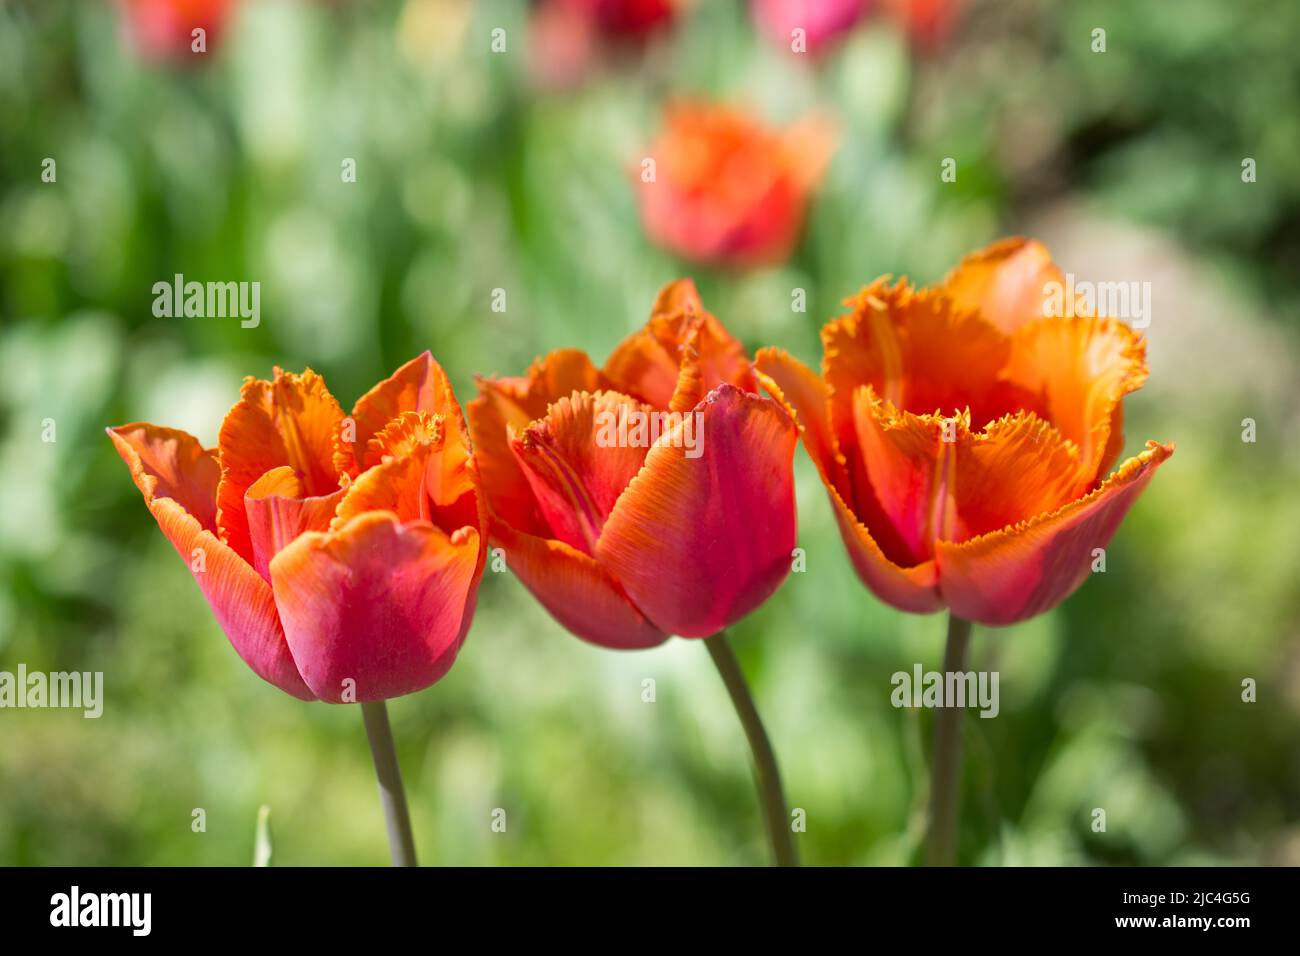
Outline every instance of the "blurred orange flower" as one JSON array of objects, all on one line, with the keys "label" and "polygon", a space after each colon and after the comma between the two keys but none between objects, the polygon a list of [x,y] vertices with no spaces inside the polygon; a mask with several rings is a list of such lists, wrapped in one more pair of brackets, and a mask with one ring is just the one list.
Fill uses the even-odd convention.
[{"label": "blurred orange flower", "polygon": [[1045,306],[1066,281],[1040,243],[1011,238],[968,257],[939,288],[920,290],[882,278],[845,302],[851,311],[824,326],[821,377],[779,349],[762,350],[755,361],[762,382],[796,412],[807,448],[828,490],[847,548],[861,578],[881,600],[906,611],[927,612],[947,607],[958,617],[988,625],[1005,625],[1047,611],[1071,594],[1088,577],[1096,549],[1106,547],[1125,515],[1174,446],[1155,442],[1107,476],[1122,449],[1123,397],[1145,383],[1147,368],[1143,337],[1116,319],[1069,313],[1051,316]]},{"label": "blurred orange flower", "polygon": [[273,382],[249,378],[222,425],[216,449],[207,449],[185,432],[140,422],[107,430],[160,528],[188,565],[230,643],[255,673],[295,697],[333,702],[373,701],[415,692],[435,682],[450,668],[469,628],[486,556],[486,517],[464,420],[443,370],[426,351],[362,397],[347,418],[318,374],[275,371]]},{"label": "blurred orange flower", "polygon": [[[493,539],[504,546],[511,569],[557,620],[577,636],[610,648],[655,646],[669,636],[710,637],[760,605],[789,574],[796,537],[792,460],[797,437],[794,421],[781,404],[760,394],[743,346],[703,307],[692,282],[686,279],[664,288],[645,327],[620,343],[601,370],[582,351],[554,350],[521,377],[479,380],[480,396],[468,404],[478,463],[491,511]],[[610,423],[627,423],[627,441],[613,432],[601,433]],[[648,423],[665,422],[656,438]]]},{"label": "blurred orange flower", "polygon": [[640,205],[645,228],[654,242],[690,261],[739,267],[776,263],[788,257],[799,238],[810,193],[821,179],[833,151],[834,134],[826,118],[810,117],[781,132],[770,129],[742,109],[721,105],[681,102],[669,106],[662,134],[647,155],[654,164],[644,163],[640,173]]}]

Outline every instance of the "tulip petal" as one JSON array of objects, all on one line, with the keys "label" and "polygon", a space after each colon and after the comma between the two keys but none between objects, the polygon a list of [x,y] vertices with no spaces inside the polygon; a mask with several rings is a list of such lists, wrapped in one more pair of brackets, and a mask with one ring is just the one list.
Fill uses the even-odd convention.
[{"label": "tulip petal", "polygon": [[[1001,418],[975,433],[964,415],[948,419],[902,412],[875,397],[869,385],[855,393],[859,444],[873,493],[873,510],[859,511],[886,555],[905,567],[933,557],[936,540],[963,541],[1057,509],[1075,497],[1078,449],[1033,413],[1021,412]],[[904,550],[899,552],[893,541],[900,540]]]},{"label": "tulip petal", "polygon": [[[370,467],[351,483],[339,504],[329,528],[336,531],[360,514],[370,511],[390,511],[403,522],[418,520],[430,521],[449,536],[463,528],[486,528],[486,517],[478,513],[478,495],[473,472],[462,457],[458,446],[447,444],[442,416],[424,412],[404,412],[369,444],[382,450],[380,463]],[[453,471],[448,472],[448,458]]]},{"label": "tulip petal", "polygon": [[374,387],[356,402],[351,417],[354,427],[353,440],[347,441],[341,429],[334,435],[334,457],[339,469],[353,477],[379,461],[383,453],[382,447],[372,446],[371,441],[395,419],[407,412],[421,412],[442,416],[448,426],[449,449],[457,449],[454,454],[467,459],[470,453],[468,433],[446,374],[429,352],[425,352],[401,366],[388,378]]},{"label": "tulip petal", "polygon": [[550,534],[509,445],[508,427],[521,431],[531,422],[544,416],[551,402],[578,391],[594,392],[610,386],[608,380],[579,349],[562,349],[550,353],[533,364],[525,378],[478,379],[479,396],[468,403],[467,409],[475,444],[475,458],[482,485],[492,510],[513,527],[535,534]]},{"label": "tulip petal", "polygon": [[[877,397],[870,386],[862,386],[853,394],[857,441],[871,494],[858,497],[857,514],[871,530],[883,553],[900,566],[909,567],[933,558],[933,542],[940,529],[951,520],[953,509],[949,485],[953,465],[959,453],[956,445],[958,427],[965,431],[965,422],[902,411]],[[953,441],[944,442],[945,423],[952,431]]]},{"label": "tulip petal", "polygon": [[680,368],[678,378],[668,408],[674,412],[687,412],[694,409],[719,385],[725,383],[737,386],[747,392],[756,393],[758,389],[750,362],[742,344],[730,334],[718,319],[705,312],[687,328],[679,348]]},{"label": "tulip petal", "polygon": [[242,387],[240,401],[229,411],[222,425],[218,440],[221,477],[217,492],[218,526],[231,547],[251,564],[254,558],[244,500],[245,493],[264,473],[281,466],[291,466],[297,473],[306,497],[330,495],[339,487],[338,475],[333,466],[334,437],[343,413],[320,376],[309,369],[300,375],[286,372],[276,366],[273,382],[247,378]]},{"label": "tulip petal", "polygon": [[882,278],[846,302],[852,311],[828,324],[822,331],[825,377],[828,385],[831,432],[845,461],[848,492],[845,496],[858,516],[872,529],[886,554],[896,561],[905,560],[905,555],[896,551],[874,519],[870,482],[858,441],[854,394],[865,384],[893,407],[920,415],[955,415],[969,409],[969,418],[975,427],[1022,409],[1039,411],[1041,403],[1033,393],[1005,380],[1001,373],[1011,351],[1011,339],[973,311],[958,309],[941,291],[911,289],[904,280],[891,286]]},{"label": "tulip petal", "polygon": [[611,576],[590,556],[558,540],[550,540],[514,530],[503,521],[493,520],[493,537],[505,550],[508,565],[529,591],[563,627],[583,640],[612,649],[637,649],[655,646],[665,641],[668,635],[657,629],[635,608]]},{"label": "tulip petal", "polygon": [[853,310],[828,324],[822,331],[825,376],[829,387],[832,428],[847,458],[855,428],[851,397],[859,385],[872,385],[877,395],[898,408],[920,414],[940,413],[948,416],[969,407],[975,428],[1020,409],[1039,410],[1033,394],[1004,381],[1001,374],[1011,352],[1011,339],[977,313],[957,308],[945,294],[931,290],[912,290],[903,279],[891,287],[882,278],[845,302]]},{"label": "tulip petal", "polygon": [[764,386],[796,413],[802,425],[804,441],[826,487],[844,542],[859,576],[877,596],[892,606],[920,613],[937,610],[941,605],[938,595],[936,569],[932,560],[910,567],[896,564],[888,558],[866,527],[848,506],[844,498],[847,482],[843,460],[834,450],[827,412],[827,393],[824,381],[801,363],[777,349],[764,349],[758,353],[756,364]]},{"label": "tulip petal", "polygon": [[650,447],[653,409],[615,392],[579,393],[556,400],[546,415],[510,439],[512,449],[554,537],[587,554],[592,554],[607,517],[630,481],[640,471]]},{"label": "tulip petal", "polygon": [[685,411],[692,409],[717,385],[727,382],[753,392],[757,387],[744,348],[713,315],[704,310],[693,283],[688,280],[679,280],[661,289],[647,324],[618,344],[603,368],[618,390],[662,409]]},{"label": "tulip petal", "polygon": [[978,310],[986,320],[1008,333],[1049,314],[1045,309],[1054,288],[1063,293],[1065,278],[1053,263],[1046,247],[1035,241],[1013,236],[994,243],[982,250],[966,257],[946,279],[942,288],[963,308]]},{"label": "tulip petal", "polygon": [[304,533],[271,561],[272,586],[288,643],[305,682],[322,701],[343,702],[350,685],[358,702],[380,700],[415,692],[437,681],[450,668],[472,613],[480,546],[479,533],[470,527],[450,537],[428,522],[401,523],[392,512],[366,512],[332,533]]},{"label": "tulip petal", "polygon": [[676,430],[665,433],[647,455],[644,468],[629,485],[609,516],[597,545],[596,558],[614,576],[637,607],[662,631],[689,637],[706,637],[737,621],[772,594],[790,571],[796,528],[792,459],[798,433],[792,419],[777,402],[723,383],[698,408],[703,414],[698,457],[690,459]]},{"label": "tulip petal", "polygon": [[954,615],[989,626],[1007,625],[1050,610],[1076,590],[1089,575],[1094,548],[1106,548],[1126,513],[1163,462],[1173,453],[1173,445],[1149,442],[1146,451],[1128,460],[1095,491],[1056,510],[1009,528],[959,543],[940,542],[936,549],[942,595]]},{"label": "tulip petal", "polygon": [[856,516],[836,489],[828,486],[832,507],[850,558],[861,580],[882,601],[901,610],[914,613],[928,613],[941,609],[944,605],[939,594],[937,568],[933,559],[908,567],[901,566],[887,558],[866,527]]},{"label": "tulip petal", "polygon": [[952,542],[966,541],[1056,511],[1077,497],[1075,477],[1078,470],[1079,450],[1049,423],[1026,411],[995,421],[978,433],[959,429],[954,447],[952,477],[947,492],[951,500],[951,520],[935,532],[939,539]]},{"label": "tulip petal", "polygon": [[693,311],[701,314],[704,310],[703,303],[693,279],[688,278],[671,281],[661,288],[651,309],[651,319],[684,311]]},{"label": "tulip petal", "polygon": [[1080,448],[1078,494],[1088,490],[1113,464],[1122,449],[1122,398],[1145,384],[1147,371],[1144,338],[1119,320],[1082,317],[1044,319],[1022,328],[1014,337],[1005,376],[1015,384],[1044,396],[1044,416]]},{"label": "tulip petal", "polygon": [[630,335],[618,344],[606,362],[603,370],[618,391],[631,395],[658,408],[666,409],[672,401],[680,374],[679,339],[670,332],[664,332],[664,328],[669,325],[669,316],[663,316],[655,326],[654,320]]},{"label": "tulip petal", "polygon": [[768,347],[758,351],[755,361],[756,377],[766,391],[785,406],[799,425],[806,449],[818,469],[824,483],[842,490],[846,489],[844,463],[838,453],[831,433],[828,408],[829,395],[825,381],[807,366],[779,348]]},{"label": "tulip petal", "polygon": [[243,661],[260,677],[300,700],[314,699],[297,670],[280,625],[270,586],[247,563],[216,535],[216,498],[220,470],[211,452],[203,450],[196,439],[183,432],[146,424],[132,424],[106,430],[163,532],[190,569],[221,628]]},{"label": "tulip petal", "polygon": [[245,496],[245,505],[254,557],[254,567],[266,582],[270,582],[269,564],[272,558],[300,534],[307,531],[323,531],[327,529],[345,490],[341,488],[329,495],[304,497],[302,484],[291,466],[282,466],[268,472],[250,487]]}]

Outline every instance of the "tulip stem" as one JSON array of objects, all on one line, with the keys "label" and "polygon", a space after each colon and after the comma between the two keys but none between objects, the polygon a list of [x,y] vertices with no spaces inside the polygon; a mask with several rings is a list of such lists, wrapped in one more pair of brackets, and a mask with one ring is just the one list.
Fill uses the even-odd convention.
[{"label": "tulip stem", "polygon": [[731,698],[749,743],[754,763],[755,782],[776,866],[798,866],[798,860],[795,851],[776,757],[736,657],[726,638],[726,631],[720,631],[704,641]]},{"label": "tulip stem", "polygon": [[[936,712],[930,795],[930,818],[927,842],[927,864],[931,866],[953,866],[956,862],[958,813],[960,802],[960,783],[963,709],[953,706],[941,706]],[[950,614],[943,669],[945,675],[966,670],[972,626],[970,622]]]},{"label": "tulip stem", "polygon": [[418,866],[406,800],[389,721],[384,700],[362,702],[361,707],[379,786],[386,824],[393,866]]}]

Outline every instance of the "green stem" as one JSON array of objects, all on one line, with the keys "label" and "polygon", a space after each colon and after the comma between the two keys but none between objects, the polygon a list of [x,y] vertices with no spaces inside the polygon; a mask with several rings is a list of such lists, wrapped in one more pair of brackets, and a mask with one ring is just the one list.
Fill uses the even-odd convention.
[{"label": "green stem", "polygon": [[[952,706],[941,706],[936,712],[934,746],[930,793],[930,821],[927,842],[927,864],[933,866],[953,866],[956,861],[958,812],[960,803],[961,737],[963,709]],[[944,674],[966,671],[972,626],[970,622],[950,614],[943,670]]]},{"label": "green stem", "polygon": [[704,641],[730,696],[747,738],[753,758],[756,787],[775,861],[778,866],[797,866],[798,862],[793,843],[779,771],[774,752],[738,662],[726,638],[726,631],[721,631]]},{"label": "green stem", "polygon": [[393,866],[418,866],[406,800],[385,703],[380,700],[361,703],[365,726],[374,762],[386,824]]}]

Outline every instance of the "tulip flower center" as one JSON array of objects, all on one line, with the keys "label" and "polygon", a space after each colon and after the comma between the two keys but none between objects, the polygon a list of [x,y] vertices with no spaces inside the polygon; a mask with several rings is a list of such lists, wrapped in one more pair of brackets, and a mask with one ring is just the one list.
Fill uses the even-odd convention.
[{"label": "tulip flower center", "polygon": [[510,447],[526,478],[540,512],[558,539],[593,556],[602,530],[618,498],[643,465],[650,443],[636,440],[629,431],[613,432],[624,440],[607,441],[608,421],[653,414],[653,409],[615,392],[576,392],[552,404],[546,417],[533,422],[520,434],[512,430]]}]

